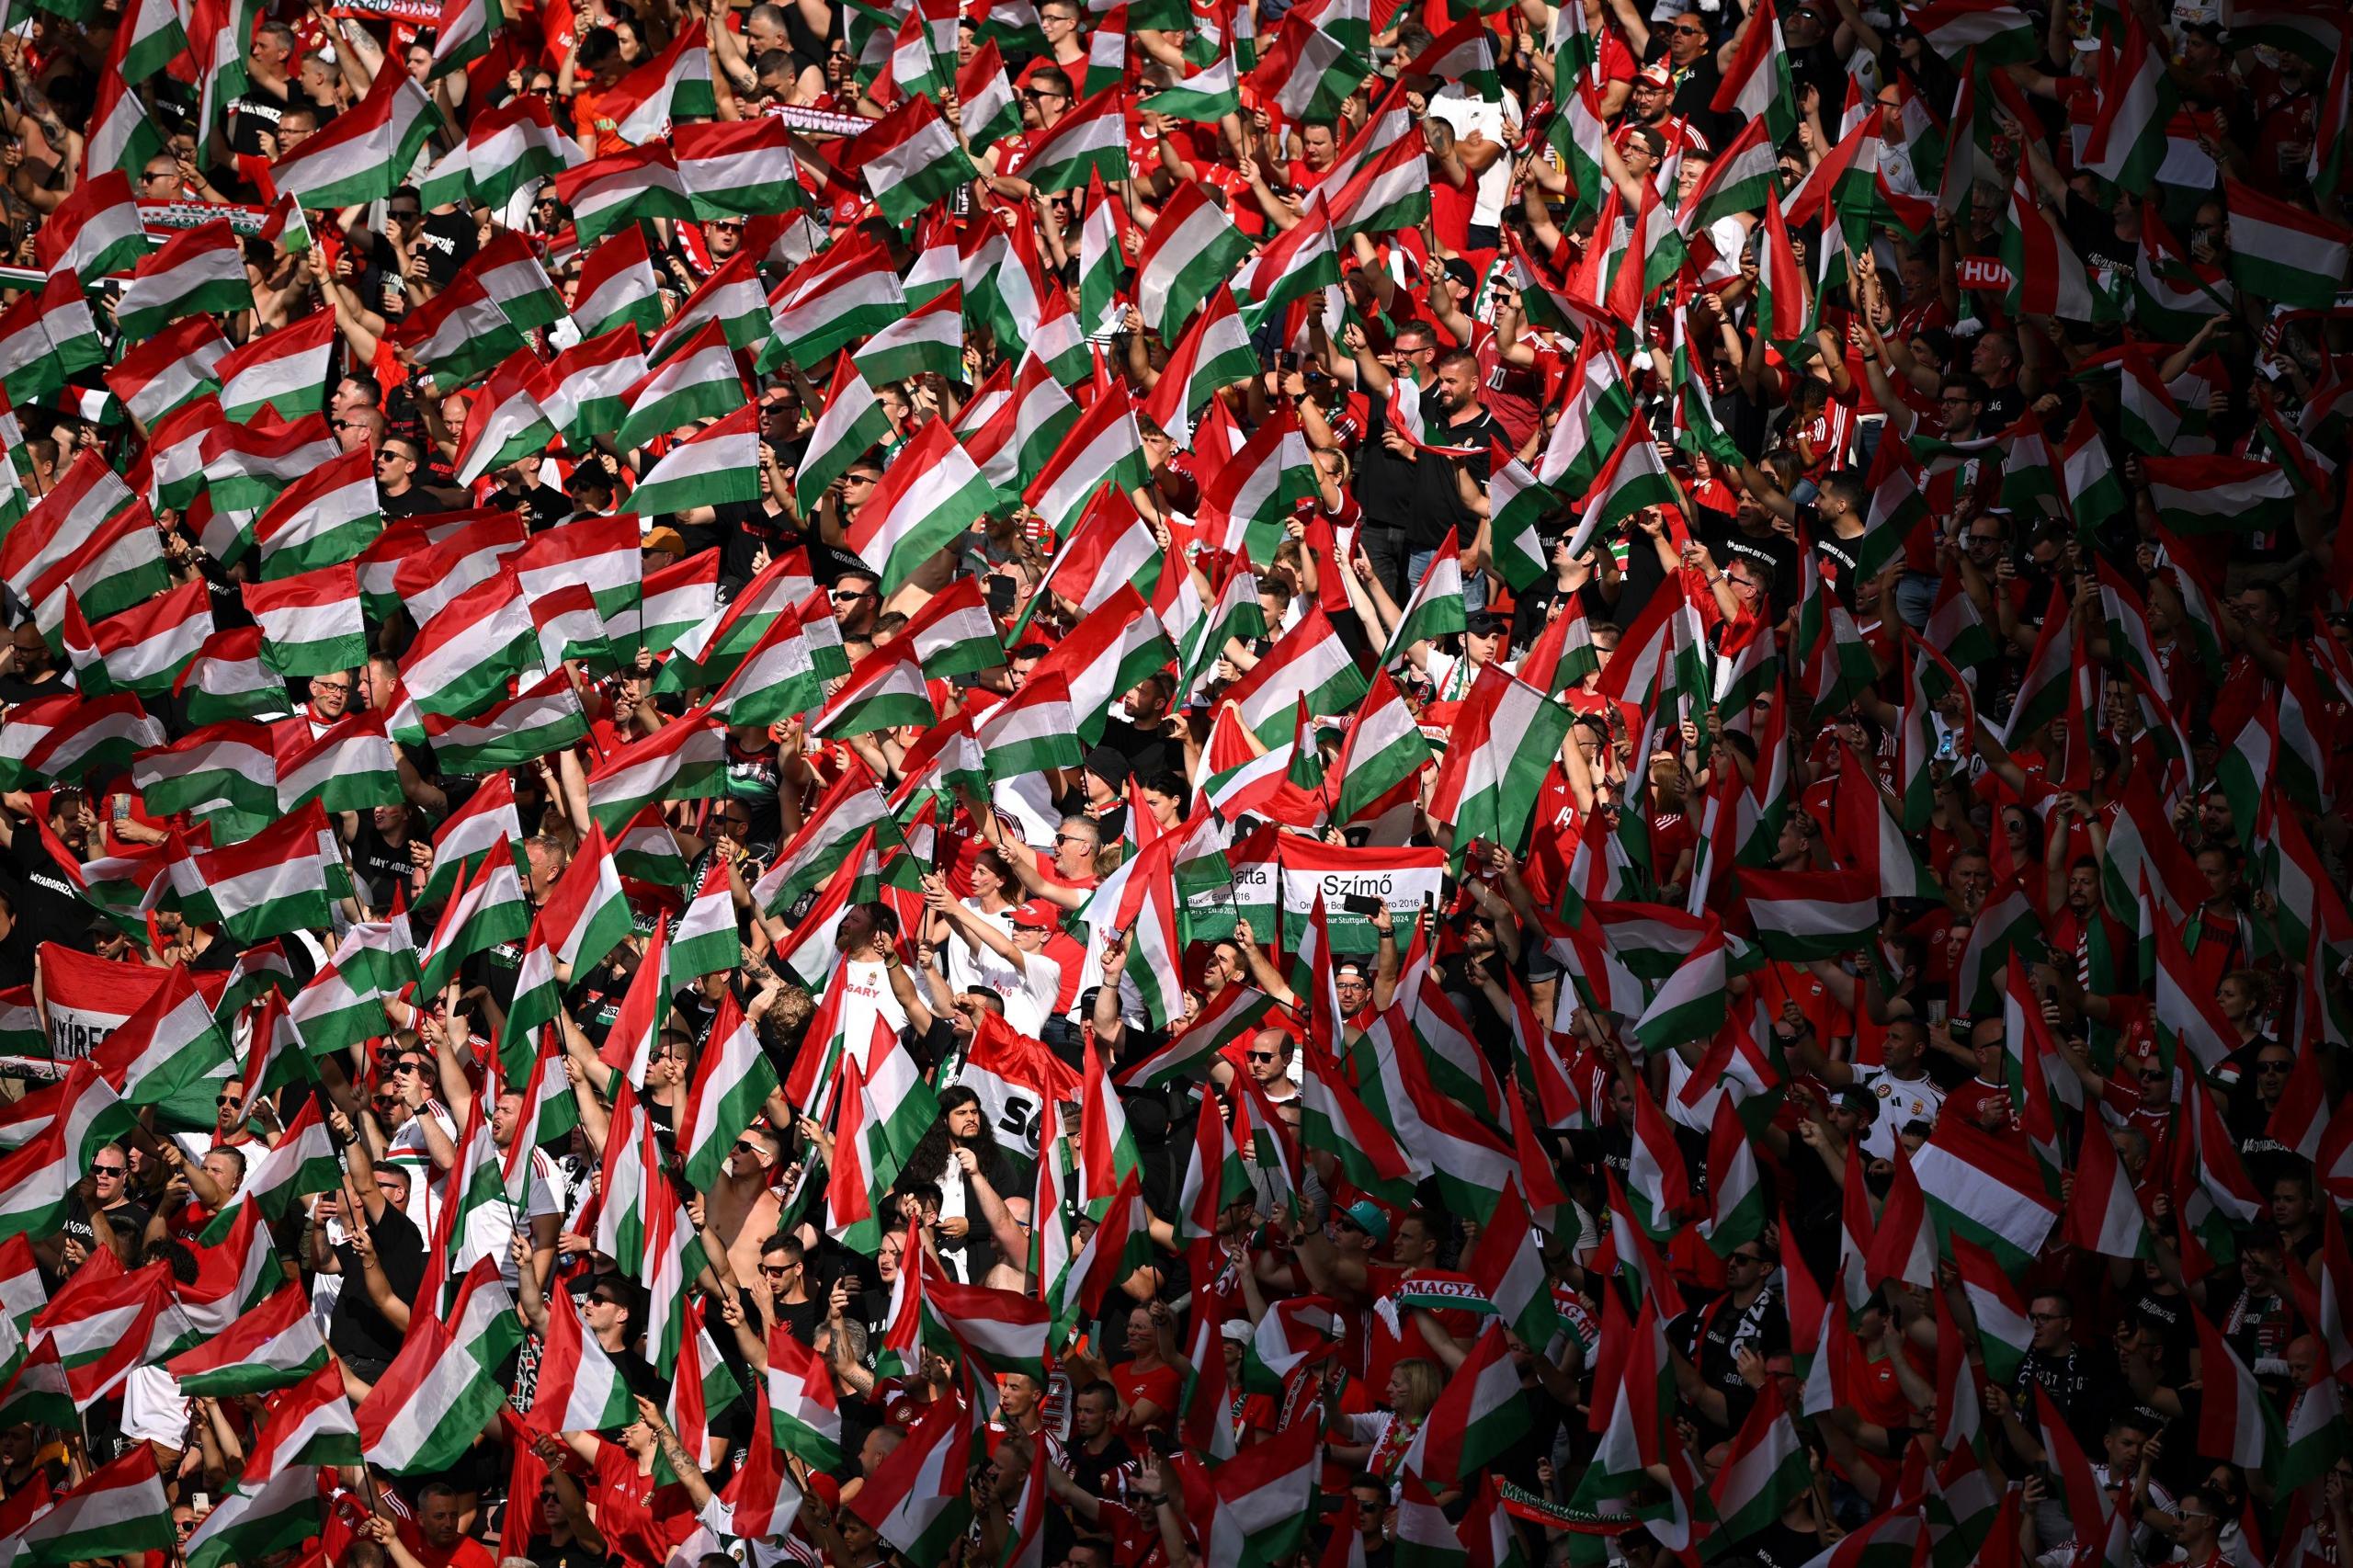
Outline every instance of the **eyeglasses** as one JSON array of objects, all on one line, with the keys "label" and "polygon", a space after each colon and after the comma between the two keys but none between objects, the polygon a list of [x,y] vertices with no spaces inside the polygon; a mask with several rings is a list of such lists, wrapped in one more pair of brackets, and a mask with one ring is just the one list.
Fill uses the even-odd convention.
[{"label": "eyeglasses", "polygon": [[2030,1311],[2029,1314],[2030,1321],[2040,1324],[2050,1324],[2066,1321],[2071,1317],[2071,1313],[2034,1312]]},{"label": "eyeglasses", "polygon": [[592,1293],[587,1300],[587,1305],[594,1306],[617,1307],[621,1304],[616,1300],[609,1297]]},{"label": "eyeglasses", "polygon": [[1680,36],[1703,38],[1708,36],[1708,29],[1702,25],[1681,24],[1675,27],[1670,30]]},{"label": "eyeglasses", "polygon": [[2257,1073],[2265,1074],[2285,1074],[2292,1070],[2292,1061],[2258,1061],[2256,1067]]},{"label": "eyeglasses", "polygon": [[216,1097],[216,1108],[232,1108],[241,1107],[244,1102],[242,1096],[222,1094]]},{"label": "eyeglasses", "polygon": [[1727,1263],[1736,1263],[1755,1267],[1763,1267],[1766,1261],[1761,1256],[1735,1252],[1727,1259]]},{"label": "eyeglasses", "polygon": [[758,1267],[763,1274],[778,1277],[783,1277],[801,1269],[801,1265],[797,1262],[779,1265],[763,1264]]},{"label": "eyeglasses", "polygon": [[92,1170],[94,1176],[117,1178],[124,1176],[127,1173],[127,1166],[119,1165],[108,1166],[104,1165],[93,1165]]},{"label": "eyeglasses", "polygon": [[347,694],[352,688],[348,682],[334,683],[313,680],[312,684],[312,689],[314,694]]},{"label": "eyeglasses", "polygon": [[866,589],[834,589],[829,596],[835,603],[847,603],[855,602],[869,596],[871,590]]},{"label": "eyeglasses", "polygon": [[2140,1070],[2139,1076],[2142,1081],[2147,1083],[2154,1083],[2165,1081],[2169,1075],[2164,1069],[2152,1067]]}]

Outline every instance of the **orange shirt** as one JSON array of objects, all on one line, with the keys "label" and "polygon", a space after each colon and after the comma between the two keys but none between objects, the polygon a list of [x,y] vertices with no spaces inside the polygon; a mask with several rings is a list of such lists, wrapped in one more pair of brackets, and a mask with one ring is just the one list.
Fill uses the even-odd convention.
[{"label": "orange shirt", "polygon": [[604,105],[610,94],[584,89],[576,94],[573,101],[574,124],[576,136],[595,135],[595,154],[600,156],[623,151],[630,145],[618,132],[617,123]]}]

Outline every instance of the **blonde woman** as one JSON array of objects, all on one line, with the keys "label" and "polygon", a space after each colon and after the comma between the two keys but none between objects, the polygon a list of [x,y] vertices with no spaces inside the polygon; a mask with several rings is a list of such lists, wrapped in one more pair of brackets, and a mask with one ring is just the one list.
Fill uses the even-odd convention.
[{"label": "blonde woman", "polygon": [[1397,1363],[1382,1392],[1385,1409],[1363,1414],[1338,1415],[1327,1447],[1330,1460],[1387,1478],[1395,1475],[1423,1420],[1444,1389],[1444,1374],[1435,1362],[1421,1358],[1409,1358]]}]

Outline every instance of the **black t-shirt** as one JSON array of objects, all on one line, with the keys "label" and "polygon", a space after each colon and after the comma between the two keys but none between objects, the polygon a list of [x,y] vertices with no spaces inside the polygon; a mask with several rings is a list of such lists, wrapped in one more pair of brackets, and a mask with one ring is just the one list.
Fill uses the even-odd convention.
[{"label": "black t-shirt", "polygon": [[[330,1346],[345,1358],[388,1364],[397,1354],[405,1337],[375,1305],[369,1293],[359,1256],[347,1241],[334,1249],[344,1273],[344,1286],[338,1291],[327,1335]],[[421,1288],[426,1267],[426,1244],[421,1233],[404,1212],[388,1202],[369,1226],[380,1263],[395,1296],[414,1302]]]},{"label": "black t-shirt", "polygon": [[[146,1227],[152,1216],[151,1210],[134,1200],[106,1210],[108,1225],[118,1239],[128,1239],[130,1251],[135,1258],[140,1250]],[[77,1241],[88,1251],[96,1248],[95,1233],[89,1220],[89,1210],[77,1194],[69,1198],[66,1216],[61,1227],[61,1233],[67,1238]]]},{"label": "black t-shirt", "polygon": [[1735,558],[1750,562],[1767,574],[1774,613],[1777,617],[1794,604],[1797,587],[1798,547],[1792,539],[1775,530],[1755,536],[1733,523],[1711,520],[1697,533],[1720,570],[1729,566]]},{"label": "black t-shirt", "polygon": [[392,908],[396,890],[408,875],[413,864],[406,842],[397,846],[390,844],[375,826],[372,811],[359,812],[358,827],[348,846],[351,868],[360,886],[363,900],[369,908],[380,910]]},{"label": "black t-shirt", "polygon": [[619,1568],[619,1560],[593,1551],[576,1540],[562,1546],[555,1544],[551,1538],[544,1535],[532,1535],[523,1553],[538,1568]]},{"label": "black t-shirt", "polygon": [[529,531],[537,532],[557,526],[571,517],[576,509],[571,498],[560,490],[536,482],[521,492],[511,491],[501,485],[491,496],[490,504],[498,509],[523,512]]},{"label": "black t-shirt", "polygon": [[1099,1497],[1112,1495],[1114,1473],[1124,1470],[1132,1472],[1137,1461],[1133,1451],[1119,1436],[1111,1436],[1100,1454],[1089,1452],[1083,1442],[1074,1442],[1065,1449],[1069,1472],[1082,1490]]},{"label": "black t-shirt", "polygon": [[450,509],[444,499],[426,486],[413,480],[407,491],[397,496],[383,493],[380,483],[380,510],[386,519],[398,519]]},{"label": "black t-shirt", "polygon": [[763,547],[773,560],[801,540],[790,525],[790,517],[780,509],[771,514],[764,501],[722,503],[713,508],[716,542],[722,550],[720,581],[733,592],[750,581],[754,574],[753,562]]},{"label": "black t-shirt", "polygon": [[428,274],[437,288],[446,287],[465,262],[478,251],[478,227],[468,213],[462,210],[449,213],[427,213],[420,223],[415,245],[426,256]]},{"label": "black t-shirt", "polygon": [[54,941],[80,950],[90,950],[91,911],[74,892],[74,884],[58,866],[31,823],[18,823],[11,845],[0,847],[0,891],[8,897],[19,928],[44,941]]},{"label": "black t-shirt", "polygon": [[1799,1568],[1822,1554],[1823,1545],[1818,1534],[1792,1529],[1777,1518],[1762,1529],[1736,1543],[1739,1554],[1753,1559],[1766,1568]]},{"label": "black t-shirt", "polygon": [[[1429,445],[1475,449],[1479,456],[1457,460],[1421,451],[1411,463],[1390,453],[1381,445],[1380,433],[1388,427],[1387,394],[1369,393],[1367,456],[1378,448],[1385,460],[1377,481],[1369,469],[1360,469],[1358,493],[1369,519],[1388,522],[1403,528],[1409,550],[1438,549],[1451,533],[1459,544],[1468,544],[1476,532],[1476,518],[1462,500],[1454,472],[1465,466],[1483,489],[1491,460],[1486,455],[1495,441],[1501,438],[1501,427],[1483,410],[1468,422],[1450,424],[1433,390],[1424,389],[1420,403],[1427,439]],[[1372,497],[1377,494],[1386,497],[1379,516]]]},{"label": "black t-shirt", "polygon": [[233,153],[259,156],[265,152],[260,137],[266,132],[275,137],[283,114],[290,106],[288,96],[258,82],[250,82],[244,92],[230,103],[228,120],[228,139]]},{"label": "black t-shirt", "polygon": [[64,677],[62,673],[52,672],[50,679],[36,683],[14,674],[0,676],[0,706],[13,708],[20,704],[69,694],[75,689],[72,681]]}]

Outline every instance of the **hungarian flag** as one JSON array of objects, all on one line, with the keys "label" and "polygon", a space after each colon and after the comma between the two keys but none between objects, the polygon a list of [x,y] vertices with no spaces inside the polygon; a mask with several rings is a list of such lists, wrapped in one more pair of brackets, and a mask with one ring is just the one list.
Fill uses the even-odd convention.
[{"label": "hungarian flag", "polygon": [[117,302],[117,322],[128,341],[141,345],[175,322],[209,313],[222,315],[251,306],[252,299],[240,242],[224,217],[179,233],[150,256],[142,253],[131,280],[124,285]]},{"label": "hungarian flag", "polygon": [[852,356],[861,375],[871,384],[883,384],[932,373],[957,383],[964,381],[963,357],[965,347],[961,284],[952,284],[868,339]]},{"label": "hungarian flag", "polygon": [[105,355],[78,274],[67,269],[55,272],[40,290],[24,292],[0,317],[0,387],[17,408],[63,391],[72,376],[104,364]]},{"label": "hungarian flag", "polygon": [[1086,189],[1090,177],[1099,177],[1107,187],[1130,176],[1124,93],[1116,85],[1079,102],[1052,130],[1031,141],[1029,157],[1021,168],[1022,176],[1040,193]]},{"label": "hungarian flag", "polygon": [[269,166],[274,189],[313,211],[363,204],[389,196],[408,176],[426,141],[444,125],[425,88],[405,72],[379,72],[364,98]]},{"label": "hungarian flag", "polygon": [[1211,1562],[1242,1564],[1278,1562],[1301,1551],[1306,1540],[1323,1462],[1320,1423],[1302,1419],[1220,1463],[1209,1478],[1214,1506],[1208,1523],[1207,1556]]},{"label": "hungarian flag", "polygon": [[[637,323],[624,316],[613,330],[563,350],[548,368],[546,390],[540,394],[540,407],[566,441],[580,447],[599,436],[610,436],[629,415],[629,391],[646,378],[644,346],[639,341]],[[609,240],[591,253],[599,256],[620,240]]]},{"label": "hungarian flag", "polygon": [[803,366],[815,366],[833,351],[882,328],[904,314],[908,305],[887,249],[861,229],[803,262],[769,293],[774,351]]},{"label": "hungarian flag", "polygon": [[1367,695],[1353,712],[1334,768],[1332,819],[1338,824],[1372,821],[1415,800],[1417,783],[1424,768],[1435,760],[1426,736],[1384,669],[1375,673]]},{"label": "hungarian flag", "polygon": [[164,744],[164,730],[131,695],[85,699],[69,692],[62,697],[44,697],[9,710],[7,728],[0,733],[0,777],[12,789],[24,789],[45,779],[66,784],[96,769],[110,775],[129,767],[133,755]]},{"label": "hungarian flag", "polygon": [[[978,170],[928,98],[912,95],[853,139],[842,152],[841,167],[862,176],[877,205],[892,225],[906,226],[926,210],[978,177]],[[1034,171],[1039,153],[1033,143],[1031,160],[1023,172],[1035,184]]]},{"label": "hungarian flag", "polygon": [[625,226],[645,220],[691,221],[692,205],[669,145],[659,142],[647,145],[633,146],[579,164],[556,175],[551,185],[556,196],[573,213],[578,243],[590,245]]},{"label": "hungarian flag", "polygon": [[1134,417],[1135,407],[1120,381],[1097,399],[1070,426],[1046,462],[1023,493],[1023,498],[1045,518],[1060,537],[1066,537],[1080,513],[1105,483],[1135,489],[1145,481],[1142,437]]},{"label": "hungarian flag", "polygon": [[696,1188],[707,1190],[715,1182],[739,1135],[757,1119],[767,1100],[779,1088],[775,1071],[731,994],[723,994],[690,1079],[680,1144],[686,1154],[686,1177]]},{"label": "hungarian flag", "polygon": [[[842,1463],[842,1423],[831,1369],[781,1323],[770,1331],[765,1395],[774,1441],[778,1449],[814,1470],[831,1471]],[[904,1272],[913,1273],[912,1262]]]},{"label": "hungarian flag", "polygon": [[813,513],[825,491],[852,466],[890,436],[890,426],[876,392],[850,355],[837,358],[832,380],[824,393],[823,407],[807,443],[794,479],[795,501],[804,514]]},{"label": "hungarian flag", "polygon": [[473,113],[467,130],[465,178],[468,191],[476,204],[503,209],[526,184],[560,174],[578,153],[571,135],[557,127],[547,98],[527,92]]},{"label": "hungarian flag", "polygon": [[2114,309],[2092,286],[2083,264],[2052,214],[2042,207],[2029,178],[2022,172],[2012,179],[2007,222],[2001,233],[2001,259],[2012,277],[2006,302],[2011,314],[2048,315],[2087,323]]},{"label": "hungarian flag", "polygon": [[2223,181],[2224,202],[2230,229],[2229,266],[2233,281],[2251,294],[2294,308],[2327,312],[2347,281],[2348,260],[2353,260],[2353,233],[2309,211],[2270,197],[2227,176]]},{"label": "hungarian flag", "polygon": [[1490,661],[1481,668],[1457,718],[1455,730],[1435,783],[1429,811],[1434,819],[1453,824],[1458,850],[1474,839],[1515,850],[1521,845],[1544,778],[1556,760],[1575,714]]},{"label": "hungarian flag", "polygon": [[369,1462],[397,1476],[446,1470],[462,1457],[505,1401],[508,1391],[499,1380],[501,1369],[522,1339],[522,1327],[494,1259],[483,1258],[465,1275],[446,1323],[420,1302],[400,1352],[356,1412],[362,1446]]},{"label": "hungarian flag", "polygon": [[1811,1471],[1805,1448],[1780,1401],[1759,1398],[1732,1441],[1730,1455],[1719,1468],[1709,1491],[1723,1540],[1741,1541],[1779,1520],[1790,1504],[1811,1487]]},{"label": "hungarian flag", "polygon": [[1768,956],[1789,962],[1803,962],[1861,949],[1868,945],[1879,921],[1877,876],[1866,871],[1775,872],[1743,866],[1735,872],[1754,922],[1757,939]]},{"label": "hungarian flag", "polygon": [[157,328],[131,347],[101,374],[108,388],[139,422],[150,427],[150,504],[160,504],[153,462],[158,451],[152,444],[165,417],[205,394],[218,392],[217,365],[230,347],[210,318],[197,314]]},{"label": "hungarian flag", "polygon": [[139,224],[139,209],[131,200],[131,180],[119,169],[106,169],[103,175],[92,175],[61,201],[33,236],[33,262],[48,274],[66,267],[91,278],[129,270],[147,256],[146,233]]},{"label": "hungarian flag", "polygon": [[698,218],[750,217],[786,213],[808,205],[784,122],[768,115],[747,119],[685,124],[675,127],[671,139],[678,171]]},{"label": "hungarian flag", "polygon": [[2289,525],[2296,494],[2291,476],[2277,463],[2223,453],[2188,456],[2147,456],[2142,461],[2150,494],[2165,527],[2178,534],[2192,536],[2277,530]]},{"label": "hungarian flag", "polygon": [[585,342],[566,353],[575,354],[632,325],[646,335],[661,330],[665,321],[659,283],[653,271],[643,229],[633,223],[593,247],[584,259],[574,295],[574,318],[581,326]]},{"label": "hungarian flag", "polygon": [[1461,1364],[1454,1369],[1438,1401],[1430,1408],[1415,1436],[1408,1460],[1422,1476],[1438,1482],[1469,1480],[1513,1448],[1529,1430],[1526,1403],[1503,1323],[1488,1321]]},{"label": "hungarian flag", "polygon": [[[235,1568],[236,1564],[262,1562],[300,1547],[321,1534],[323,1528],[319,1471],[313,1465],[289,1467],[258,1481],[250,1473],[219,1499],[181,1546],[186,1568]],[[353,1444],[351,1463],[358,1463],[357,1445]]]},{"label": "hungarian flag", "polygon": [[1932,1139],[1911,1157],[1913,1169],[1939,1238],[1966,1237],[2014,1267],[2037,1255],[2058,1216],[2058,1204],[2045,1188],[2041,1172],[2029,1151],[1996,1139],[1961,1118],[1939,1118]]},{"label": "hungarian flag", "polygon": [[209,588],[200,579],[90,625],[78,600],[68,589],[61,634],[81,690],[94,698],[120,690],[151,697],[169,692],[213,632]]},{"label": "hungarian flag", "polygon": [[1137,259],[1136,301],[1147,325],[1169,340],[1224,283],[1249,251],[1251,245],[1199,184],[1184,180],[1164,204]]},{"label": "hungarian flag", "polygon": [[951,1544],[964,1536],[972,1515],[967,1477],[971,1463],[972,1417],[960,1400],[952,1396],[935,1400],[924,1408],[895,1449],[869,1475],[847,1508],[893,1549],[915,1562],[943,1562]]},{"label": "hungarian flag", "polygon": [[849,525],[844,541],[860,559],[875,564],[881,576],[881,591],[886,597],[911,580],[918,569],[987,511],[994,498],[991,489],[944,421],[934,419],[900,450]]},{"label": "hungarian flag", "polygon": [[270,581],[351,561],[381,533],[382,520],[370,453],[364,446],[333,459],[290,483],[261,514],[253,527],[261,559],[261,576]]},{"label": "hungarian flag", "polygon": [[529,928],[531,918],[516,856],[494,852],[484,857],[480,868],[446,907],[420,961],[417,991],[422,997],[436,997],[454,980],[467,959],[498,946],[520,942]]},{"label": "hungarian flag", "polygon": [[558,1291],[547,1306],[548,1321],[531,1405],[524,1419],[532,1430],[551,1434],[571,1431],[604,1431],[629,1425],[636,1419],[635,1400],[617,1364],[598,1342],[585,1333],[569,1291]]},{"label": "hungarian flag", "polygon": [[2078,1154],[2063,1234],[2067,1242],[2084,1251],[2116,1258],[2144,1259],[2154,1256],[2151,1235],[2141,1205],[2104,1125],[2096,1117],[2087,1119]]},{"label": "hungarian flag", "polygon": [[1257,371],[1258,361],[1243,319],[1230,291],[1221,282],[1171,350],[1160,378],[1140,410],[1181,447],[1191,448],[1196,438],[1194,421],[1222,389],[1247,380]]},{"label": "hungarian flag", "polygon": [[668,450],[640,481],[630,500],[642,516],[693,510],[697,507],[755,502],[763,494],[759,461],[759,405],[749,403]]},{"label": "hungarian flag", "polygon": [[346,1392],[342,1368],[329,1360],[267,1403],[249,1449],[244,1477],[249,1482],[265,1480],[303,1466],[359,1463],[358,1434],[352,1406]]},{"label": "hungarian flag", "polygon": [[63,1563],[158,1552],[169,1555],[175,1549],[175,1532],[167,1499],[152,1449],[142,1442],[57,1495],[52,1506],[22,1526],[14,1541],[32,1563]]}]

